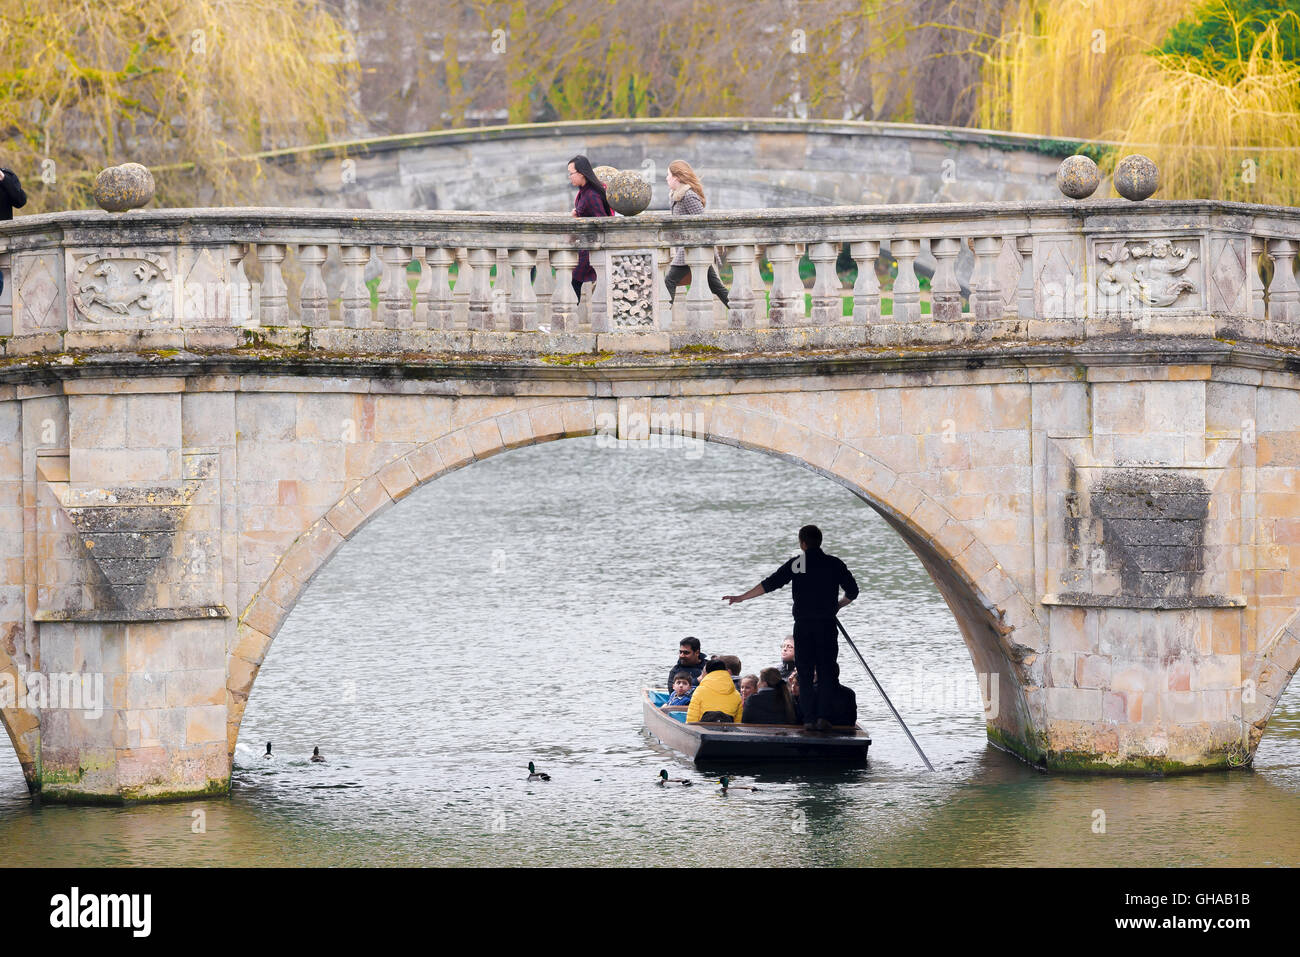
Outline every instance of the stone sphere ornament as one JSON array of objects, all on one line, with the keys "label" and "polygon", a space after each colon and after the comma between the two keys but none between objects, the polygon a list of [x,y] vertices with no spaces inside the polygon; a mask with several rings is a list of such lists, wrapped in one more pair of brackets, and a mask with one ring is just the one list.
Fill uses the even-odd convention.
[{"label": "stone sphere ornament", "polygon": [[608,185],[611,179],[618,171],[615,167],[603,165],[593,167],[593,171],[602,184]]},{"label": "stone sphere ornament", "polygon": [[155,189],[154,177],[146,167],[137,163],[128,163],[117,166],[105,168],[97,175],[93,190],[94,199],[102,209],[111,212],[120,212],[146,205],[153,197]]},{"label": "stone sphere ornament", "polygon": [[1132,201],[1141,201],[1152,195],[1159,186],[1158,170],[1155,163],[1149,158],[1140,154],[1132,154],[1122,158],[1116,166],[1113,176],[1114,186],[1120,195]]},{"label": "stone sphere ornament", "polygon": [[1082,200],[1093,194],[1100,184],[1100,172],[1096,163],[1087,155],[1077,154],[1066,158],[1059,166],[1057,174],[1057,185],[1061,192],[1068,197],[1078,200]]},{"label": "stone sphere ornament", "polygon": [[608,201],[613,209],[624,216],[633,216],[645,210],[651,201],[652,189],[638,171],[624,170],[615,173],[607,183],[606,189]]}]

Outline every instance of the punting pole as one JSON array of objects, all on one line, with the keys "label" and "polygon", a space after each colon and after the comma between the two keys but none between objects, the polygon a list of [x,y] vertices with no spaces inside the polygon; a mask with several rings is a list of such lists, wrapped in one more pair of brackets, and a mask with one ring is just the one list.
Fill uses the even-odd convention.
[{"label": "punting pole", "polygon": [[836,617],[836,625],[856,655],[887,705],[904,731],[929,771],[933,772],[934,768],[888,697],[864,658],[842,625]]}]

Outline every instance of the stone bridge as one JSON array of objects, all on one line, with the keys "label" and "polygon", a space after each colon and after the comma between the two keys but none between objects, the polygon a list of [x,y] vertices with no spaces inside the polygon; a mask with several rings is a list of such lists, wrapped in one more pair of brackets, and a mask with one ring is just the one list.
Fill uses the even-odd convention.
[{"label": "stone bridge", "polygon": [[[0,225],[0,436],[0,569],[0,712],[33,793],[52,800],[117,802],[226,792],[242,714],[275,635],[320,567],[372,517],[435,478],[512,447],[598,433],[633,439],[676,430],[793,461],[861,495],[908,542],[947,600],[979,674],[999,683],[999,708],[987,718],[989,740],[1046,769],[1163,772],[1247,765],[1300,656],[1300,298],[1295,275],[1300,211],[1223,202],[1102,202],[769,209],[677,220],[657,214],[601,222],[541,214],[387,213],[310,209],[210,209],[44,214]],[[670,245],[683,245],[698,276],[719,249],[730,267],[731,309],[724,312],[700,282],[669,304],[662,282]],[[599,277],[578,305],[569,282],[579,248],[590,249]],[[924,247],[938,265],[924,302],[913,264]],[[834,268],[842,243],[859,266],[851,288]],[[874,265],[887,248],[899,269],[882,283]],[[817,267],[809,290],[795,272],[803,251]],[[373,298],[362,277],[374,258],[384,278]]]},{"label": "stone bridge", "polygon": [[430,131],[276,151],[268,156],[270,166],[290,175],[274,181],[272,200],[277,204],[406,210],[431,209],[562,212],[572,207],[572,191],[564,171],[573,155],[587,154],[594,164],[641,170],[655,188],[652,209],[669,209],[664,177],[670,160],[686,158],[702,177],[711,208],[731,210],[770,207],[908,203],[1053,200],[1059,197],[1054,179],[1061,157],[1075,152],[1076,143],[1027,134],[898,123],[762,118],[685,118],[676,117],[558,122]]}]

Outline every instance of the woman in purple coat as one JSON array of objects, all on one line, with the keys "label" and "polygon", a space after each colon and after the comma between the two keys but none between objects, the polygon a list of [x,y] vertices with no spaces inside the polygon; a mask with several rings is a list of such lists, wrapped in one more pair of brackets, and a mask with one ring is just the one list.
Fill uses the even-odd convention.
[{"label": "woman in purple coat", "polygon": [[[596,217],[613,216],[613,211],[608,202],[604,185],[596,176],[588,159],[584,154],[574,157],[568,164],[569,181],[578,190],[572,215],[576,217]],[[581,299],[581,287],[584,282],[595,281],[597,276],[587,251],[579,251],[577,268],[573,271],[572,282],[576,298]]]}]

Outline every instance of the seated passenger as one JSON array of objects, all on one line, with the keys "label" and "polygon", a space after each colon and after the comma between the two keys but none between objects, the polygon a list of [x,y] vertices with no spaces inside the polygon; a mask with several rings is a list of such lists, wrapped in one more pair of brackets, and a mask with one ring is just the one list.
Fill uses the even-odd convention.
[{"label": "seated passenger", "polygon": [[670,671],[666,686],[672,688],[677,673],[685,673],[689,675],[693,685],[698,683],[702,675],[704,667],[704,660],[701,653],[699,639],[692,637],[688,637],[681,640],[679,644],[679,658],[677,663]]},{"label": "seated passenger", "polygon": [[795,648],[793,636],[789,635],[782,641],[781,648],[781,658],[779,667],[782,678],[788,680],[795,667]]},{"label": "seated passenger", "polygon": [[828,670],[824,686],[820,679],[817,684],[819,697],[823,692],[822,688],[826,686],[830,704],[827,717],[833,726],[851,726],[856,724],[856,694],[852,689],[839,683],[839,667],[837,662],[832,662]]},{"label": "seated passenger", "polygon": [[740,721],[742,706],[742,699],[731,680],[726,663],[716,657],[705,663],[705,672],[694,692],[688,707],[686,722],[698,722],[706,712],[718,711],[730,715],[733,721]]},{"label": "seated passenger", "polygon": [[740,689],[740,673],[742,669],[741,659],[733,655],[715,656],[720,660],[726,663],[732,677],[733,684],[739,692]]},{"label": "seated passenger", "polygon": [[761,670],[759,690],[745,702],[742,722],[750,724],[795,724],[795,714],[786,683],[781,679],[779,669],[772,667]]},{"label": "seated passenger", "polygon": [[742,696],[742,701],[747,701],[751,695],[757,691],[758,685],[758,677],[752,674],[745,675],[740,678],[739,690]]},{"label": "seated passenger", "polygon": [[798,671],[792,671],[786,680],[787,687],[795,714],[795,723],[799,724],[803,724],[803,714],[800,706],[799,697],[799,686]]},{"label": "seated passenger", "polygon": [[689,704],[694,690],[690,676],[684,673],[679,673],[674,679],[671,694],[663,707],[685,706]]}]

